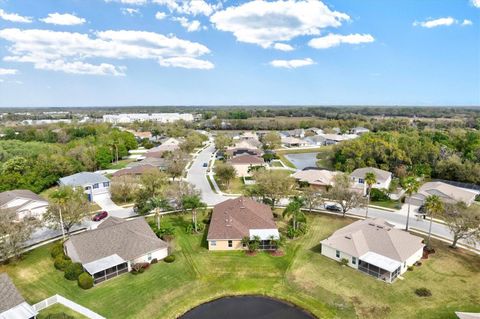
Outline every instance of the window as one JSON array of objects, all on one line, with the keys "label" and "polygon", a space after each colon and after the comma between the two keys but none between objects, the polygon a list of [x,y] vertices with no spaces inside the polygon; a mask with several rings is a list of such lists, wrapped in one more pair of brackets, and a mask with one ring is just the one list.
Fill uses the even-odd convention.
[{"label": "window", "polygon": [[356,257],[352,257],[352,264],[355,265],[356,265],[357,262]]},{"label": "window", "polygon": [[403,267],[405,268],[407,266],[406,263],[407,262],[404,262],[404,266]]},{"label": "window", "polygon": [[228,247],[231,248],[233,247],[233,242],[234,241],[230,240],[228,242]]},{"label": "window", "polygon": [[99,188],[99,184],[97,183],[95,184],[93,184],[93,189],[98,189]]},{"label": "window", "polygon": [[89,191],[91,189],[90,186],[88,186],[84,187],[85,190]]},{"label": "window", "polygon": [[364,184],[364,179],[359,178],[358,183],[363,184]]},{"label": "window", "polygon": [[104,188],[109,187],[109,182],[103,182],[103,187],[106,187]]},{"label": "window", "polygon": [[338,250],[336,250],[336,257],[339,258],[340,258],[340,251]]},{"label": "window", "polygon": [[150,252],[147,256],[148,261],[151,261],[152,259],[152,255]]},{"label": "window", "polygon": [[214,240],[210,241],[210,246],[216,246],[216,242],[217,241]]}]

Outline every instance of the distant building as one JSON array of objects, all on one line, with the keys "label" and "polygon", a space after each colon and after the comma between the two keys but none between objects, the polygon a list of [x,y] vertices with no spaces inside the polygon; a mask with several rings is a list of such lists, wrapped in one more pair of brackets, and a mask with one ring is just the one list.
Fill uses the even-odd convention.
[{"label": "distant building", "polygon": [[353,182],[353,188],[359,189],[366,196],[367,189],[367,185],[365,181],[365,177],[367,173],[373,173],[376,178],[376,183],[371,187],[378,189],[388,189],[392,180],[392,173],[387,171],[376,168],[370,167],[366,167],[364,168],[360,168],[353,171],[350,175]]},{"label": "distant building", "polygon": [[325,139],[325,145],[334,145],[339,143],[345,141],[357,138],[360,136],[353,134],[341,134],[343,135],[337,134],[322,134],[321,137],[322,135]]},{"label": "distant building", "polygon": [[251,198],[243,197],[227,200],[214,206],[207,237],[209,250],[236,250],[247,249],[242,245],[241,241],[245,236],[251,239],[255,236],[260,236],[260,249],[270,249],[271,245],[270,240],[272,236],[276,239],[280,238],[279,232],[274,220],[272,211],[270,206],[257,202]]},{"label": "distant building", "polygon": [[109,123],[117,124],[124,123],[132,123],[136,121],[141,122],[147,121],[151,121],[163,123],[170,123],[175,122],[181,120],[188,122],[195,120],[193,114],[187,113],[150,113],[152,114],[144,113],[124,113],[122,114],[111,114],[103,115],[103,121]]},{"label": "distant building", "polygon": [[160,260],[168,256],[168,244],[157,237],[143,217],[127,221],[123,219],[112,217],[108,217],[105,221],[100,224],[96,229],[87,231],[71,236],[64,244],[65,253],[75,262],[81,263],[83,267],[94,279],[94,283],[96,284],[115,277],[121,274],[131,271],[133,265],[139,263],[151,263],[154,259]]},{"label": "distant building", "polygon": [[235,168],[236,174],[238,177],[242,177],[251,176],[252,171],[250,171],[252,167],[261,166],[266,166],[263,158],[255,155],[243,154],[244,155],[239,155],[232,158],[227,161]]},{"label": "distant building", "polygon": [[109,193],[110,180],[101,174],[89,172],[83,172],[65,177],[59,179],[59,186],[70,186],[76,188],[81,187],[88,196],[89,200],[93,201],[95,196]]},{"label": "distant building", "polygon": [[281,143],[286,147],[303,147],[308,145],[308,142],[302,139],[295,137],[281,137]]},{"label": "distant building", "polygon": [[28,304],[25,300],[15,286],[11,280],[7,273],[0,273],[0,319],[32,319],[37,317],[38,313],[30,304]]},{"label": "distant building", "polygon": [[236,156],[246,154],[252,155],[256,155],[258,156],[262,154],[262,152],[260,148],[261,147],[261,143],[257,140],[253,139],[246,139],[236,142],[233,146],[227,147],[226,153],[230,156]]},{"label": "distant building", "polygon": [[440,200],[445,203],[451,203],[462,202],[469,206],[474,202],[476,197],[480,192],[472,190],[454,186],[446,183],[440,182],[427,182],[422,185],[417,193],[406,199],[410,204],[420,206],[424,204],[427,197],[431,195],[435,195],[439,196]]},{"label": "distant building", "polygon": [[324,136],[320,135],[316,135],[314,136],[310,136],[306,138],[305,137],[305,141],[312,145],[318,146],[322,146],[326,144],[326,139]]},{"label": "distant building", "polygon": [[0,193],[0,208],[14,211],[18,220],[31,217],[41,219],[43,215],[47,210],[48,206],[48,201],[36,194],[29,190],[13,190]]},{"label": "distant building", "polygon": [[303,129],[293,129],[295,130],[284,131],[280,132],[281,137],[289,137],[304,138],[305,136],[305,130]]},{"label": "distant building", "polygon": [[162,157],[165,152],[174,152],[180,149],[180,145],[182,142],[182,140],[174,138],[168,138],[164,140],[160,143],[162,144],[158,146],[150,149],[145,153],[145,157]]},{"label": "distant building", "polygon": [[158,168],[150,164],[143,164],[145,165],[140,165],[132,167],[119,170],[111,175],[113,176],[111,177],[131,176],[136,177],[136,176],[140,176],[146,173],[154,171],[158,171]]},{"label": "distant building", "polygon": [[345,259],[349,266],[367,274],[389,283],[393,282],[397,277],[407,271],[408,267],[414,264],[422,258],[424,245],[421,237],[412,235],[402,230],[395,229],[393,225],[380,218],[372,219],[360,220],[338,230],[329,237],[321,242],[321,254],[337,261]]},{"label": "distant building", "polygon": [[370,130],[366,128],[362,127],[356,127],[352,129],[351,128],[351,133],[354,134],[359,135],[364,134],[370,132]]},{"label": "distant building", "polygon": [[161,170],[166,170],[167,166],[168,163],[166,159],[159,157],[148,157],[138,161],[127,164],[127,168],[134,168],[140,166],[153,166]]},{"label": "distant building", "polygon": [[307,183],[312,186],[326,191],[329,187],[333,186],[335,175],[339,173],[337,172],[327,170],[313,169],[304,169],[306,170],[298,171],[291,176],[300,182]]}]

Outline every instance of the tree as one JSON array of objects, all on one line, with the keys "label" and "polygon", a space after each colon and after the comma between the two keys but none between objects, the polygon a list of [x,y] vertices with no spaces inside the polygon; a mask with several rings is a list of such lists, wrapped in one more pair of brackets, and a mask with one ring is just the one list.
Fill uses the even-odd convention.
[{"label": "tree", "polygon": [[373,185],[377,182],[376,176],[375,173],[371,172],[367,172],[365,175],[365,182],[367,185],[367,197],[366,212],[366,216],[364,217],[368,218],[368,207],[370,203],[371,190]]},{"label": "tree", "polygon": [[339,173],[335,175],[333,185],[325,195],[331,200],[340,205],[344,217],[349,210],[363,204],[363,196],[357,191],[351,189],[351,180],[348,174]]},{"label": "tree", "polygon": [[249,252],[252,253],[254,253],[259,248],[260,244],[260,240],[261,240],[259,236],[256,235],[251,238],[247,236],[243,237],[241,241],[242,245],[247,247]]},{"label": "tree", "polygon": [[227,163],[220,163],[216,165],[215,166],[214,170],[217,178],[228,188],[229,188],[230,183],[236,176],[236,171],[234,167],[231,164]]},{"label": "tree", "polygon": [[292,193],[295,187],[295,180],[284,172],[277,170],[258,170],[253,173],[253,177],[256,182],[255,188],[256,192],[264,198],[268,198],[273,208],[279,199],[283,197],[286,197]]},{"label": "tree", "polygon": [[407,195],[408,207],[406,225],[406,229],[404,230],[408,231],[409,227],[409,222],[411,206],[410,201],[413,194],[418,192],[419,186],[420,186],[418,180],[413,176],[409,176],[408,178],[407,176],[403,182],[403,187]]},{"label": "tree", "polygon": [[280,147],[281,143],[281,139],[280,135],[276,132],[274,131],[270,131],[263,136],[262,140],[263,148],[266,150],[272,150],[277,148]]},{"label": "tree", "polygon": [[167,157],[166,170],[166,171],[173,179],[174,180],[179,177],[182,176],[184,170],[188,162],[188,155],[182,152],[176,152],[172,154],[171,154]]},{"label": "tree", "polygon": [[467,207],[465,203],[461,202],[453,204],[445,204],[445,208],[443,216],[444,220],[452,233],[454,237],[450,248],[457,248],[457,242],[462,239],[469,243],[474,244],[475,242],[480,240],[480,209],[474,205]]},{"label": "tree", "polygon": [[164,194],[164,198],[168,198],[170,201],[170,205],[174,206],[175,209],[183,209],[182,203],[182,199],[187,196],[196,196],[194,195],[200,196],[200,192],[193,187],[192,184],[182,180],[177,180],[179,181],[174,181],[169,184],[165,190]]},{"label": "tree", "polygon": [[193,152],[195,148],[202,146],[203,141],[202,134],[195,132],[191,132],[180,145],[180,149],[188,154],[189,153]]},{"label": "tree", "polygon": [[34,230],[38,225],[38,221],[26,218],[27,219],[17,220],[15,211],[7,209],[0,209],[0,262],[11,257],[19,258],[24,243],[29,240]]},{"label": "tree", "polygon": [[324,201],[324,200],[321,195],[321,192],[316,188],[312,186],[308,186],[301,189],[302,193],[302,197],[304,201],[306,207],[308,208],[310,213],[311,213],[313,209],[321,205]]},{"label": "tree", "polygon": [[304,200],[302,198],[295,196],[292,201],[288,204],[283,213],[283,217],[292,217],[292,222],[293,230],[296,232],[298,228],[298,222],[301,221],[305,221],[305,216],[303,212],[302,213],[302,208],[304,204]]},{"label": "tree", "polygon": [[220,133],[216,135],[215,140],[215,148],[219,151],[225,151],[226,148],[232,144],[233,139],[229,136],[225,134]]},{"label": "tree", "polygon": [[199,195],[194,195],[192,196],[184,196],[182,199],[182,205],[185,210],[191,210],[192,212],[192,220],[194,227],[194,231],[198,233],[197,220],[197,209],[206,207],[206,205],[201,199]]},{"label": "tree", "polygon": [[444,209],[442,201],[441,201],[439,196],[435,195],[430,195],[426,198],[425,203],[425,207],[427,214],[430,218],[429,229],[427,240],[427,245],[426,243],[427,248],[430,248],[431,230],[432,229],[433,217],[439,215],[443,210]]},{"label": "tree", "polygon": [[68,237],[70,234],[71,228],[75,225],[80,223],[88,214],[89,203],[84,193],[82,188],[78,188],[74,189],[68,186],[62,186],[52,194],[46,214],[44,216],[44,220],[50,224],[55,229],[61,228],[63,233],[66,232]]},{"label": "tree", "polygon": [[160,223],[161,215],[160,213],[162,209],[164,210],[169,208],[168,202],[166,199],[159,197],[154,197],[149,200],[149,206],[150,210],[154,210],[155,215],[157,222],[157,230],[160,230]]},{"label": "tree", "polygon": [[112,199],[116,201],[120,201],[126,203],[134,200],[136,193],[138,189],[138,181],[134,177],[127,175],[112,178],[110,186],[110,191]]},{"label": "tree", "polygon": [[148,171],[141,175],[140,179],[140,183],[143,191],[147,194],[148,197],[154,197],[161,194],[164,191],[165,187],[168,183],[168,178],[165,173],[158,170],[152,170]]}]

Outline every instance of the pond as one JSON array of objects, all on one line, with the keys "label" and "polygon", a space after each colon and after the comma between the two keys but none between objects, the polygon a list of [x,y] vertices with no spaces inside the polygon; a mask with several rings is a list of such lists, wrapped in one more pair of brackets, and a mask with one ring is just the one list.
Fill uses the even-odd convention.
[{"label": "pond", "polygon": [[310,153],[288,154],[283,155],[291,162],[295,165],[297,169],[302,170],[307,167],[317,167],[316,162],[317,162],[317,158],[316,157],[318,153],[316,152],[312,152],[314,153]]},{"label": "pond", "polygon": [[182,319],[209,319],[213,318],[220,319],[308,319],[313,319],[314,317],[306,312],[299,308],[281,301],[265,297],[255,296],[239,296],[237,297],[224,297],[201,305],[191,310],[179,318]]}]

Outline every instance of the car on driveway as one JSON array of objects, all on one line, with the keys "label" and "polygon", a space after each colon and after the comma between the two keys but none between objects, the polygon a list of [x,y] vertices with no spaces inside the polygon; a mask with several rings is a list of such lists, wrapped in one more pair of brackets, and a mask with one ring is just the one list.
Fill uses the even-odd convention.
[{"label": "car on driveway", "polygon": [[340,212],[342,211],[341,207],[338,207],[340,206],[333,204],[329,204],[331,205],[325,205],[325,209],[331,211],[336,212]]},{"label": "car on driveway", "polygon": [[97,222],[102,220],[106,218],[107,216],[108,218],[108,212],[106,211],[102,211],[97,213],[93,216],[92,220]]}]

